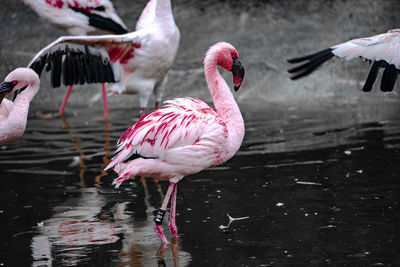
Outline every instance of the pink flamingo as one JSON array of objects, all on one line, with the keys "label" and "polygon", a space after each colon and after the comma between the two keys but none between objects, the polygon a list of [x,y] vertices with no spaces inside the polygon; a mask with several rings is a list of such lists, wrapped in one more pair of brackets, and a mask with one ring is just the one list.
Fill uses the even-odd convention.
[{"label": "pink flamingo", "polygon": [[[150,0],[141,15],[137,24],[137,31],[122,35],[84,36],[71,36],[61,37],[41,50],[28,65],[40,74],[45,66],[47,71],[51,71],[51,82],[53,87],[59,87],[62,81],[65,85],[92,83],[116,82],[118,72],[113,72],[117,61],[122,68],[119,83],[110,89],[110,93],[125,93],[130,94],[139,93],[141,114],[144,114],[150,95],[154,93],[156,100],[156,108],[160,102],[167,80],[167,73],[175,58],[179,46],[180,34],[173,17],[170,0]],[[104,117],[108,120],[108,112],[106,102],[105,86],[103,84]],[[72,88],[68,88],[67,92],[60,110],[62,114]]]},{"label": "pink flamingo", "polygon": [[127,33],[127,27],[116,13],[112,4],[109,0],[23,0],[25,4],[31,7],[39,16],[44,18],[57,27],[67,30],[72,35],[85,35],[104,31],[109,33],[120,34]]},{"label": "pink flamingo", "polygon": [[315,70],[320,65],[334,56],[340,57],[349,60],[356,57],[360,57],[374,62],[362,90],[365,92],[371,91],[379,70],[380,68],[384,68],[380,89],[385,92],[392,91],[400,69],[400,55],[399,51],[400,47],[400,29],[394,29],[387,32],[387,33],[376,35],[371,37],[355,39],[341,44],[336,45],[316,53],[306,56],[297,58],[289,59],[288,63],[297,63],[306,61],[306,63],[288,70],[289,73],[296,73],[290,79],[297,79],[307,75]]},{"label": "pink flamingo", "polygon": [[[30,102],[39,91],[40,83],[39,77],[33,70],[26,68],[18,68],[11,72],[0,85],[0,145],[5,145],[15,141],[24,133],[27,121],[27,118]],[[24,87],[28,87],[23,92],[18,95],[14,102],[4,98],[8,93],[14,92]]]},{"label": "pink flamingo", "polygon": [[123,133],[118,142],[117,155],[106,168],[106,170],[115,166],[114,170],[120,175],[112,183],[118,188],[123,181],[136,176],[152,177],[162,180],[169,180],[170,184],[162,205],[157,214],[154,228],[163,243],[167,243],[161,224],[170,198],[171,198],[170,231],[173,237],[177,237],[177,229],[175,221],[177,183],[185,176],[199,172],[208,167],[222,164],[232,157],[238,150],[244,137],[244,123],[241,113],[229,88],[217,69],[218,65],[233,73],[234,89],[238,91],[244,76],[244,70],[238,58],[238,54],[235,48],[227,43],[222,42],[214,45],[207,52],[204,63],[206,81],[217,112],[200,99],[187,97],[166,101],[166,105],[143,116],[133,125]]},{"label": "pink flamingo", "polygon": [[[54,25],[60,28],[65,29],[72,35],[85,35],[99,32],[107,32],[117,34],[123,34],[127,33],[127,27],[116,13],[112,4],[109,0],[22,0],[40,16],[46,19]],[[70,94],[73,88],[72,84],[69,85],[63,102],[58,113],[63,114]],[[105,85],[102,83],[103,104],[105,112],[105,119],[108,120],[108,112],[106,98],[106,92]]]}]

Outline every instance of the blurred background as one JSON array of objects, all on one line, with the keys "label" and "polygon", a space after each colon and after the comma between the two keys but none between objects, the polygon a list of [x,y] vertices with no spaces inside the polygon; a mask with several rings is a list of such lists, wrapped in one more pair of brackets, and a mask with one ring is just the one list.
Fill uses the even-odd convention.
[{"label": "blurred background", "polygon": [[[231,42],[238,50],[241,60],[246,69],[246,77],[242,88],[237,95],[238,103],[250,103],[252,107],[262,107],[266,105],[296,105],[300,107],[335,105],[360,105],[364,102],[385,107],[385,102],[398,102],[397,93],[384,94],[375,90],[367,94],[362,94],[361,89],[370,69],[369,64],[356,59],[349,62],[336,58],[327,63],[315,73],[298,81],[291,81],[286,70],[291,67],[286,59],[311,53],[354,38],[366,37],[385,32],[398,26],[399,17],[395,11],[399,3],[395,0],[375,1],[362,0],[358,1],[255,1],[251,0],[213,1],[178,0],[173,2],[173,11],[176,22],[181,32],[181,42],[177,57],[172,69],[164,99],[185,96],[193,96],[211,100],[205,83],[202,65],[205,53],[212,44],[221,41]],[[40,18],[20,1],[3,0],[0,11],[0,28],[2,35],[0,46],[0,76],[4,77],[14,68],[26,65],[40,49],[66,32],[56,28]],[[128,27],[132,31],[141,12],[147,1],[143,0],[131,1],[113,0],[115,9]],[[48,82],[42,82],[40,96],[35,99],[33,106],[45,105],[49,108],[57,109],[60,105],[66,89],[50,90]],[[71,103],[86,103],[89,98],[96,105],[101,104],[99,85],[94,91],[91,85],[79,88],[80,93],[72,93]],[[110,103],[115,103],[138,106],[137,96],[117,96],[109,98]],[[224,72],[226,78],[231,82],[231,78]],[[375,86],[380,86],[378,81]]]}]

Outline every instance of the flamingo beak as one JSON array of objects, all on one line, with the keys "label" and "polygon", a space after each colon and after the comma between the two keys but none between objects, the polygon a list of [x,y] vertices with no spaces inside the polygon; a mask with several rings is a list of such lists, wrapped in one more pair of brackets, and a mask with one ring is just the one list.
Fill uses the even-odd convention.
[{"label": "flamingo beak", "polygon": [[232,75],[233,73],[234,90],[237,91],[238,91],[242,83],[244,77],[245,71],[241,63],[236,56],[235,58],[234,56],[233,60]]},{"label": "flamingo beak", "polygon": [[15,83],[11,82],[2,81],[4,82],[0,83],[0,105],[5,96],[13,90],[15,86]]}]

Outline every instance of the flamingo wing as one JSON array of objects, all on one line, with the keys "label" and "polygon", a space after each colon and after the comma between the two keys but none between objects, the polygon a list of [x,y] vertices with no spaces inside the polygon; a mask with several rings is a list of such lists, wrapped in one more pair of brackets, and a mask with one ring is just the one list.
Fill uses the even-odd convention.
[{"label": "flamingo wing", "polygon": [[288,60],[289,63],[295,63],[306,62],[287,71],[296,74],[290,78],[293,79],[297,79],[307,75],[315,70],[315,69],[326,61],[335,56],[347,59],[348,60],[358,57],[374,62],[362,91],[370,91],[375,81],[380,68],[384,68],[384,72],[382,77],[381,88],[382,91],[392,91],[400,69],[400,30],[391,30],[386,33],[377,35],[371,37],[355,39],[341,44],[336,45],[322,51],[305,56],[291,59]]},{"label": "flamingo wing", "polygon": [[123,34],[127,33],[127,28],[121,19],[116,13],[111,2],[108,0],[63,0],[67,2],[66,6],[75,12],[82,15],[86,16],[88,19],[88,23],[90,26],[116,34]]},{"label": "flamingo wing", "polygon": [[69,36],[61,37],[41,50],[32,60],[28,66],[40,75],[43,69],[50,73],[51,83],[51,87],[59,87],[62,81],[65,86],[77,84],[93,83],[116,82],[116,73],[114,72],[113,63],[117,62],[124,63],[130,58],[134,56],[134,51],[140,48],[145,31],[137,31],[132,33],[120,35],[82,36]]},{"label": "flamingo wing", "polygon": [[25,4],[31,7],[39,15],[59,27],[69,30],[72,35],[83,35],[96,30],[101,30],[116,34],[123,34],[127,33],[127,28],[120,17],[117,14],[112,4],[109,0],[23,0]]},{"label": "flamingo wing", "polygon": [[[215,149],[210,143],[215,142],[220,138],[224,138],[226,131],[226,125],[219,116],[213,109],[200,99],[187,97],[166,101],[166,105],[143,116],[134,124],[123,133],[119,139],[118,144],[117,154],[106,169],[111,168],[117,164],[125,161],[129,159],[133,156],[138,156],[146,158],[159,158],[163,160],[169,157],[173,157],[171,151],[178,151],[182,154],[187,153],[185,149],[196,144],[199,150],[202,144],[207,144],[210,151]],[[190,153],[197,153],[196,148],[191,147]]]}]

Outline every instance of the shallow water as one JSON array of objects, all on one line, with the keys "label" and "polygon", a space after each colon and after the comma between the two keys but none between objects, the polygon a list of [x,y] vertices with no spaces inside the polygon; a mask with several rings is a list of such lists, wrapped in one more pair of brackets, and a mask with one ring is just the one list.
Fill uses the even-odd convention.
[{"label": "shallow water", "polygon": [[[16,143],[0,148],[0,219],[1,225],[0,266],[153,266],[157,264],[188,266],[317,266],[325,265],[378,266],[398,266],[400,262],[398,254],[400,230],[400,170],[398,166],[400,141],[400,116],[393,115],[380,119],[367,119],[358,112],[344,109],[303,111],[295,108],[270,109],[263,112],[244,112],[246,131],[244,143],[235,157],[222,166],[211,168],[186,178],[179,183],[177,206],[178,241],[163,248],[153,229],[153,213],[160,205],[168,183],[137,179],[126,182],[117,190],[110,185],[116,174],[102,171],[114,151],[117,138],[135,119],[136,110],[110,109],[111,123],[107,126],[104,122],[91,118],[102,114],[101,108],[87,113],[84,107],[68,108],[66,118],[41,119],[42,112],[36,111],[30,116],[25,136]],[[219,225],[227,225],[229,221],[227,215],[250,218],[231,222],[229,229],[220,229]]]}]

